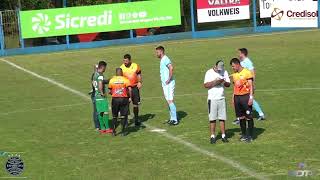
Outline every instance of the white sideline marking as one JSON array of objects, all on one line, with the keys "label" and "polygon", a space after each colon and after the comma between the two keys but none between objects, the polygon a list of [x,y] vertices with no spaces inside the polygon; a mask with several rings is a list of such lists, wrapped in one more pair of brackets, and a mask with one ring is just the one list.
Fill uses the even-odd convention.
[{"label": "white sideline marking", "polygon": [[[247,174],[252,177],[259,179],[267,179],[264,177],[259,175],[252,170],[251,170],[244,166],[230,159],[226,158],[221,155],[217,155],[217,154],[201,148],[189,142],[185,141],[166,132],[156,132],[176,142],[184,145],[190,148],[195,151],[199,152],[208,156],[219,160]],[[15,64],[4,59],[0,59],[2,61],[10,65],[15,68],[16,68],[33,76],[53,84],[59,87],[82,97],[88,100],[91,100],[87,95],[77,90],[71,88],[56,81],[46,77],[44,77],[38,74]],[[145,123],[144,125],[145,125],[149,128],[153,129],[157,129]]]},{"label": "white sideline marking", "polygon": [[25,179],[29,177],[14,177],[10,176],[8,177],[0,177],[1,179],[5,178],[3,179]]},{"label": "white sideline marking", "polygon": [[[157,131],[157,133],[161,134],[161,135],[178,143],[186,146],[195,151],[208,156],[219,160],[251,176],[252,177],[259,179],[266,179],[266,178],[258,174],[237,162],[223,156],[212,151],[210,151],[203,149],[196,145],[184,140],[169,133],[160,131]],[[147,124],[143,124],[147,127],[151,129],[158,129]]]},{"label": "white sideline marking", "polygon": [[[247,179],[252,177],[249,176],[241,176],[232,178],[228,178],[218,179],[220,180],[228,180],[243,179]],[[282,174],[278,173],[280,174],[274,174],[260,175],[263,177],[269,177],[280,176],[284,176],[288,174],[280,173]]]},{"label": "white sideline marking", "polygon": [[39,108],[29,109],[16,111],[4,112],[0,113],[0,115],[8,115],[16,113],[20,113],[34,111],[48,110],[53,109],[59,108],[70,107],[79,106],[86,105],[89,103],[79,103],[75,104],[69,104],[63,105],[51,106],[43,108]]},{"label": "white sideline marking", "polygon": [[155,129],[151,129],[150,132],[166,132],[166,130],[165,129],[153,128]]},{"label": "white sideline marking", "polygon": [[40,75],[36,73],[26,69],[11,62],[4,59],[0,59],[2,61],[10,65],[15,68],[27,73],[42,80],[46,81],[57,86],[70,92],[79,96],[80,96],[85,99],[89,99],[91,98],[87,95],[69,87],[63,84],[51,79]]}]

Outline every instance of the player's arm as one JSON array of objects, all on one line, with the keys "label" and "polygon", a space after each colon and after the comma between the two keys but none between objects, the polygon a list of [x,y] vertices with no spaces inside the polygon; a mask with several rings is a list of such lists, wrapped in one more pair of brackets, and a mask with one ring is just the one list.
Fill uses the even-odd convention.
[{"label": "player's arm", "polygon": [[137,82],[138,80],[137,86],[139,90],[142,86],[142,75],[140,67],[138,65],[137,76]]},{"label": "player's arm", "polygon": [[216,80],[204,83],[204,87],[210,89],[217,85],[222,84],[220,83],[224,82],[224,79],[216,79]]},{"label": "player's arm", "polygon": [[248,104],[249,105],[251,106],[253,103],[253,97],[254,99],[253,94],[254,91],[253,86],[253,78],[249,78],[251,79],[248,79],[248,82],[250,93]]},{"label": "player's arm", "polygon": [[130,85],[129,87],[127,87],[129,94],[129,102],[133,101],[132,100],[132,89]]},{"label": "player's arm", "polygon": [[99,81],[98,82],[98,89],[101,95],[104,96],[105,96],[104,92],[103,88],[104,90],[104,87],[103,80]]},{"label": "player's arm", "polygon": [[225,87],[230,87],[231,84],[230,81],[231,83],[228,72],[226,70],[224,73],[224,77],[223,78],[224,82],[223,83]]},{"label": "player's arm", "polygon": [[128,93],[129,97],[129,102],[131,102],[132,98],[131,100],[132,96],[132,88],[130,83],[128,79],[125,79],[124,83],[125,81],[125,87],[127,88],[129,95]]},{"label": "player's arm", "polygon": [[166,84],[169,84],[172,79],[173,73],[173,69],[174,69],[172,65],[173,64],[168,64],[167,66],[169,70],[169,78],[166,82]]},{"label": "player's arm", "polygon": [[109,94],[112,95],[112,80],[109,80],[108,88],[109,90]]},{"label": "player's arm", "polygon": [[253,76],[253,81],[255,81],[256,73],[255,69],[254,68],[250,70]]}]

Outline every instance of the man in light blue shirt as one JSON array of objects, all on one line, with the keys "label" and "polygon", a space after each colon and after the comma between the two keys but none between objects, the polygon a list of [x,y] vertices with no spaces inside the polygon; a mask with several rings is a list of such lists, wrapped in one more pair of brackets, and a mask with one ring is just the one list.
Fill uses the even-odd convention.
[{"label": "man in light blue shirt", "polygon": [[160,74],[161,82],[163,90],[163,93],[168,104],[170,111],[170,118],[167,122],[168,124],[173,125],[178,125],[179,123],[177,117],[176,107],[174,103],[174,94],[175,84],[175,80],[173,76],[173,66],[170,59],[165,55],[165,51],[164,47],[160,46],[156,48],[156,55],[160,60]]},{"label": "man in light blue shirt", "polygon": [[[253,82],[255,82],[255,69],[252,62],[248,57],[248,50],[245,48],[240,48],[239,51],[239,57],[242,68],[243,67],[251,71],[253,75]],[[262,110],[259,104],[255,99],[253,102],[253,108],[258,112],[259,116],[258,120],[264,120],[265,118],[264,112]]]}]

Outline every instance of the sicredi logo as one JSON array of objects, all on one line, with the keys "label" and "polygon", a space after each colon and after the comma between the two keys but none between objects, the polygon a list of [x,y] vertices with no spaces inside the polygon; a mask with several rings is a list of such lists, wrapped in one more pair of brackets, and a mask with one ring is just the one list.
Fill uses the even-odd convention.
[{"label": "sicredi logo", "polygon": [[40,13],[36,14],[36,16],[32,18],[32,30],[38,33],[38,34],[42,34],[49,31],[50,30],[49,26],[50,28],[51,22],[49,20],[48,15]]},{"label": "sicredi logo", "polygon": [[318,11],[313,11],[313,12],[306,10],[301,11],[297,12],[290,10],[288,11],[287,12],[287,16],[291,18],[314,18],[318,17]]},{"label": "sicredi logo", "polygon": [[65,14],[59,14],[53,17],[52,18],[54,23],[51,22],[48,15],[46,14],[39,13],[34,17],[32,17],[32,29],[33,31],[39,33],[37,34],[42,34],[51,30],[52,29],[58,30],[65,29],[75,28],[75,29],[79,28],[88,27],[94,27],[110,25],[112,24],[112,11],[104,11],[103,14],[96,16],[73,16],[69,13]]},{"label": "sicredi logo", "polygon": [[318,11],[310,11],[306,10],[300,11],[287,10],[285,14],[284,11],[278,8],[274,8],[274,9],[271,15],[271,18],[275,19],[280,21],[284,15],[289,18],[317,18],[318,16]]},{"label": "sicredi logo", "polygon": [[282,18],[284,14],[284,11],[279,9],[280,8],[274,8],[274,9],[271,15],[271,19],[272,18],[280,21]]}]

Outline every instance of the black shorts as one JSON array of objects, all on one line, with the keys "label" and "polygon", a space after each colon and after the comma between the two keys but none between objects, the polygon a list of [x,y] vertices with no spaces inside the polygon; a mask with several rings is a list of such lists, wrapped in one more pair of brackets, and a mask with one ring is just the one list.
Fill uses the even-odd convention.
[{"label": "black shorts", "polygon": [[112,111],[113,117],[118,117],[119,111],[121,116],[127,116],[129,112],[129,98],[114,97],[113,99],[112,97]]},{"label": "black shorts", "polygon": [[235,95],[234,98],[234,103],[236,115],[238,117],[245,117],[249,119],[252,119],[252,106],[249,106],[248,104],[250,96],[251,95],[248,94],[244,95]]},{"label": "black shorts", "polygon": [[131,98],[133,106],[134,105],[139,105],[140,103],[140,94],[139,90],[137,86],[133,87],[132,88],[132,97]]}]

